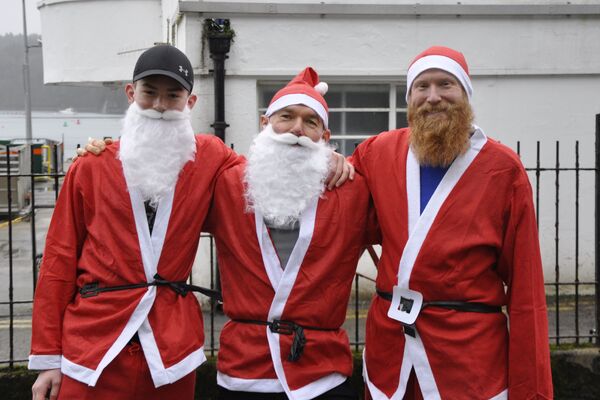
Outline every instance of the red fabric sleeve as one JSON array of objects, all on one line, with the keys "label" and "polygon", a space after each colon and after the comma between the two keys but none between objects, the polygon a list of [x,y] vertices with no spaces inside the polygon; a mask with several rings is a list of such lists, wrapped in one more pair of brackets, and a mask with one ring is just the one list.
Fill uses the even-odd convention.
[{"label": "red fabric sleeve", "polygon": [[215,177],[215,185],[210,207],[204,223],[202,227],[202,232],[214,234],[215,226],[218,218],[214,209],[214,198],[217,197],[217,192],[221,190],[227,190],[227,183],[224,174],[227,171],[242,164],[246,161],[245,157],[236,153],[224,144],[219,139],[215,137],[215,140],[219,142],[217,145],[217,151],[223,152],[221,158],[222,162],[217,171]]},{"label": "red fabric sleeve", "polygon": [[39,276],[34,298],[32,329],[31,355],[62,355],[62,349],[61,345],[63,316],[67,305],[72,301],[76,291],[77,264],[86,235],[86,231],[84,219],[84,201],[77,178],[84,160],[80,160],[72,165],[67,174],[60,192],[47,235]]},{"label": "red fabric sleeve", "polygon": [[218,143],[214,146],[221,149],[217,150],[216,149],[213,151],[219,151],[223,154],[220,154],[221,158],[221,164],[218,169],[216,175],[217,177],[225,171],[232,167],[237,165],[245,161],[245,157],[238,154],[229,147],[224,144],[221,140],[214,136],[214,141]]},{"label": "red fabric sleeve", "polygon": [[371,197],[369,200],[369,206],[368,213],[366,221],[365,240],[365,244],[368,245],[381,244],[382,240],[380,228],[377,217],[375,206]]},{"label": "red fabric sleeve", "polygon": [[509,399],[551,399],[553,395],[548,336],[548,326],[543,274],[536,221],[531,188],[525,171],[521,169],[515,183],[508,216],[502,252],[499,264],[499,271],[508,287],[509,341]]},{"label": "red fabric sleeve", "polygon": [[214,235],[217,224],[219,219],[218,214],[218,210],[216,210],[215,202],[216,197],[218,197],[217,193],[221,190],[225,190],[224,189],[226,185],[225,178],[221,173],[216,179],[213,196],[210,206],[202,227],[201,231],[207,233]]}]

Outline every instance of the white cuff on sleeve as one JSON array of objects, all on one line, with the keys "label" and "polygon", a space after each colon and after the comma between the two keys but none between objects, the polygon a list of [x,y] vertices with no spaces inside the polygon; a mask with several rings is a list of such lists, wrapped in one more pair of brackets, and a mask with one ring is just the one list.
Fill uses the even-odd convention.
[{"label": "white cuff on sleeve", "polygon": [[30,355],[29,358],[28,369],[33,370],[37,370],[60,369],[61,367],[61,355]]}]

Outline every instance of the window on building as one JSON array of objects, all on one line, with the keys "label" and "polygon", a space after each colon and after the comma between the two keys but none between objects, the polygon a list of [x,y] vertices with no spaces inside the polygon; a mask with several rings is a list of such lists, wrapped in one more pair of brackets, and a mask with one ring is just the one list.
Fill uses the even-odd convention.
[{"label": "window on building", "polygon": [[[340,153],[347,155],[351,154],[359,143],[372,136],[384,131],[407,126],[406,116],[405,85],[397,84],[365,84],[329,84],[329,89],[325,97],[329,107],[329,126],[332,134],[331,141]],[[259,84],[258,89],[259,103],[259,115],[264,114],[272,97],[286,82],[275,84]]]}]

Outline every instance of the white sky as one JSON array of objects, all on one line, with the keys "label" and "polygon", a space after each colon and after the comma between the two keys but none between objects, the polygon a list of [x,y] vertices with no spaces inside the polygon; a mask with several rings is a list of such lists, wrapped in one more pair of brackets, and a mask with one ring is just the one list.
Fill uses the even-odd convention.
[{"label": "white sky", "polygon": [[[23,34],[22,1],[24,0],[0,0],[0,35],[3,35],[7,33],[19,34]],[[40,14],[37,8],[37,4],[39,0],[25,0],[27,19],[27,28],[28,34],[36,33],[41,34]]]}]

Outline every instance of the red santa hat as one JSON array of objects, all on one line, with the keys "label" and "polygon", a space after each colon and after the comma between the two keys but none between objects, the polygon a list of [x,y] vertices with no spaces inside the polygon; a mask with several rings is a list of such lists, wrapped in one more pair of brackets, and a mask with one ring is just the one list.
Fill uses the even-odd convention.
[{"label": "red santa hat", "polygon": [[463,54],[450,48],[441,46],[432,46],[415,57],[415,58],[409,66],[407,74],[407,86],[406,101],[408,102],[409,96],[414,79],[423,72],[430,69],[439,69],[447,72],[453,75],[461,83],[470,101],[473,91],[472,84],[469,75],[467,63]]},{"label": "red santa hat", "polygon": [[328,107],[323,95],[328,91],[328,85],[324,82],[320,82],[317,72],[312,67],[307,67],[295,77],[283,88],[276,93],[272,99],[265,113],[267,117],[288,106],[301,104],[309,107],[315,111],[323,121],[325,129],[328,127]]}]

